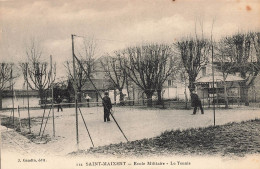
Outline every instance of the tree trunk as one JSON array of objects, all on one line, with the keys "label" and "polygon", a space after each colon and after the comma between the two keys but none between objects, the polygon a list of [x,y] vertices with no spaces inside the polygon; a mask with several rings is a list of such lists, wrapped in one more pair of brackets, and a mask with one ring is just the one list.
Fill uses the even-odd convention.
[{"label": "tree trunk", "polygon": [[2,90],[0,90],[0,110],[2,110]]},{"label": "tree trunk", "polygon": [[82,97],[82,93],[81,89],[78,89],[78,94],[77,92],[78,99],[78,103],[81,103]]},{"label": "tree trunk", "polygon": [[44,90],[43,89],[39,89],[38,93],[39,93],[40,100],[40,104],[43,104],[44,100]]},{"label": "tree trunk", "polygon": [[184,91],[185,97],[185,109],[188,109],[188,98],[187,93],[186,84],[185,82],[185,86],[183,87],[185,87]]},{"label": "tree trunk", "polygon": [[245,106],[249,106],[248,96],[248,92],[249,88],[246,84],[246,82],[242,82],[240,88],[241,86],[240,98],[241,96],[241,100],[244,104],[245,102]]},{"label": "tree trunk", "polygon": [[[130,100],[130,95],[129,88],[128,79],[126,77],[126,86],[127,92],[128,100]],[[130,101],[128,101],[128,105],[130,105]],[[134,101],[134,98],[133,99]]]},{"label": "tree trunk", "polygon": [[152,107],[152,98],[153,92],[147,91],[149,92],[145,92],[147,99],[147,107]]},{"label": "tree trunk", "polygon": [[120,98],[120,105],[124,105],[124,95],[121,88],[120,90],[119,88]]},{"label": "tree trunk", "polygon": [[162,90],[157,90],[158,99],[157,103],[158,105],[162,104]]},{"label": "tree trunk", "polygon": [[249,106],[248,94],[249,88],[247,85],[244,92],[245,94],[245,106]]},{"label": "tree trunk", "polygon": [[45,94],[44,89],[40,88],[38,92],[39,93],[40,101],[40,107],[43,108],[44,108],[44,104],[43,106],[45,99]]},{"label": "tree trunk", "polygon": [[196,79],[196,78],[189,78],[189,83],[188,87],[190,91],[191,94],[195,89],[195,85],[194,83]]}]

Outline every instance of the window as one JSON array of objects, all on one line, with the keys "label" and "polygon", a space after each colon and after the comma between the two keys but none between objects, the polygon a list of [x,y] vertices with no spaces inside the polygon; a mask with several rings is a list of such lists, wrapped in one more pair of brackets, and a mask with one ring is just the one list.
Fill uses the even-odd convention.
[{"label": "window", "polygon": [[172,84],[172,80],[168,80],[168,86],[172,86],[173,82]]}]

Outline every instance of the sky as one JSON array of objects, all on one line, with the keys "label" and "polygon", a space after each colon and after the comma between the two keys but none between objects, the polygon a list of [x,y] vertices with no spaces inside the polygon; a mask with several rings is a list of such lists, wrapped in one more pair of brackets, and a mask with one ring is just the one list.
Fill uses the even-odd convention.
[{"label": "sky", "polygon": [[[233,34],[238,32],[255,31],[260,31],[260,0],[72,0],[0,0],[0,61],[11,62],[17,63],[25,61],[26,57],[25,50],[32,38],[36,40],[42,50],[42,56],[47,62],[51,54],[54,62],[57,64],[57,72],[58,76],[64,75],[65,69],[63,63],[67,60],[72,60],[72,45],[71,34],[83,36],[88,40],[93,38],[97,45],[96,57],[130,46],[152,42],[172,43],[184,37],[190,36],[194,36],[196,26],[197,34],[201,34],[202,30],[204,35],[209,37],[212,29],[213,38],[216,40],[224,36]],[[80,48],[83,38],[79,37],[75,37],[75,46],[76,50]]]}]

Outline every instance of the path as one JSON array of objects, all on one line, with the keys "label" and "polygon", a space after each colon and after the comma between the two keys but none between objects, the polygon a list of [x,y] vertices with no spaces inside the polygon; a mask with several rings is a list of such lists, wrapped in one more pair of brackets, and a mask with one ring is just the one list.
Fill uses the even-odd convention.
[{"label": "path", "polygon": [[4,126],[0,125],[1,131],[1,150],[3,154],[7,152],[10,153],[17,153],[21,155],[35,154],[42,155],[48,155],[48,154],[47,150],[44,150],[41,146],[36,144],[32,142],[28,139],[22,135],[21,135],[12,129],[9,129]]}]

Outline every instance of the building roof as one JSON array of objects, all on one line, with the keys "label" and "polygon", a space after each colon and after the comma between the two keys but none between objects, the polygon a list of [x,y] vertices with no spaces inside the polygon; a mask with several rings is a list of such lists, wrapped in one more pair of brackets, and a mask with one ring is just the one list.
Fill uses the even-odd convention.
[{"label": "building roof", "polygon": [[34,90],[27,90],[29,91],[25,90],[13,90],[15,91],[9,90],[5,90],[3,91],[2,92],[2,96],[3,98],[8,97],[12,97],[13,95],[16,96],[23,97],[28,95],[31,96],[37,96],[39,95],[38,91]]},{"label": "building roof", "polygon": [[[212,83],[213,81],[213,76],[211,75],[209,76],[205,76],[200,78],[195,81],[195,83]],[[230,75],[228,75],[225,81],[228,82],[241,81],[245,80],[244,79],[238,76]],[[217,82],[222,82],[223,80],[223,76],[217,75],[215,76],[214,77],[214,81]]]},{"label": "building roof", "polygon": [[99,91],[100,90],[105,90],[109,89],[111,85],[109,81],[110,80],[100,79],[92,79],[92,82],[93,82],[95,86],[95,87],[93,85],[92,84],[90,81],[88,81],[83,85],[82,90],[95,90],[95,88],[96,87]]}]

